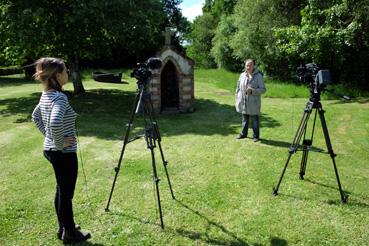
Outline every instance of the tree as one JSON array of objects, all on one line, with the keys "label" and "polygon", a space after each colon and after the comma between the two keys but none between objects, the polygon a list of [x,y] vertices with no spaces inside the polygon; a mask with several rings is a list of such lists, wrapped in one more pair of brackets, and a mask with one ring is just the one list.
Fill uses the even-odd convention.
[{"label": "tree", "polygon": [[[285,61],[285,57],[280,53],[275,44],[275,38],[273,35],[274,28],[289,26],[300,21],[300,10],[304,5],[305,0],[259,0],[257,1],[240,1],[235,8],[234,18],[235,32],[230,38],[229,45],[234,52],[233,56],[239,59],[252,58],[256,59],[259,67],[269,75],[273,76],[286,78],[290,76],[290,71],[289,63]],[[280,64],[287,64],[281,68]]]},{"label": "tree", "polygon": [[243,67],[243,61],[239,57],[235,57],[235,51],[231,48],[230,44],[231,38],[236,32],[236,28],[234,24],[235,23],[234,16],[226,16],[224,15],[218,25],[216,29],[214,38],[212,39],[212,43],[213,47],[211,49],[211,55],[213,56],[218,67],[221,67],[233,71],[240,71]]},{"label": "tree", "polygon": [[[217,18],[215,21],[217,23],[211,45],[211,55],[215,60],[218,67],[223,67],[230,70],[239,71],[243,66],[242,61],[246,58],[255,58],[262,69],[270,74],[282,74],[278,65],[284,59],[278,51],[275,45],[275,39],[273,35],[273,28],[287,26],[293,23],[299,23],[300,17],[300,10],[306,0],[269,0],[247,1],[219,0],[208,0],[203,8]],[[282,71],[285,72],[289,71],[288,67]]]},{"label": "tree", "polygon": [[304,63],[313,62],[317,63],[321,68],[330,69],[334,81],[363,88],[369,90],[369,71],[367,67],[369,60],[369,0],[246,0],[242,1],[220,0],[206,0],[203,9],[204,14],[195,20],[191,37],[192,44],[189,48],[196,62],[201,65],[209,64],[233,70],[237,69],[237,63],[246,58],[253,58],[257,60],[258,65],[267,75],[281,79],[291,79],[291,75],[295,75],[296,67]]},{"label": "tree", "polygon": [[211,56],[212,40],[214,36],[214,32],[217,25],[216,19],[210,14],[205,12],[202,16],[196,17],[192,25],[192,31],[189,37],[190,45],[187,49],[188,56],[192,58],[196,62],[197,66],[202,67],[208,68],[215,67],[216,64],[213,57]]},{"label": "tree", "polygon": [[303,61],[314,61],[322,67],[331,69],[334,80],[350,84],[355,84],[362,88],[369,89],[368,81],[369,77],[369,73],[364,64],[368,64],[369,60],[369,1],[365,0],[352,1],[354,0],[324,1],[310,0],[308,4],[301,12],[302,20],[300,25],[295,25],[284,28],[276,29],[275,36],[277,39],[277,46],[286,56]]},{"label": "tree", "polygon": [[191,29],[191,23],[182,15],[181,10],[179,6],[182,1],[183,0],[164,0],[164,11],[166,15],[166,17],[162,27],[163,31],[166,27],[170,27],[174,28],[178,35],[174,36],[174,37],[172,41],[172,45],[176,47],[178,50],[183,51],[183,47],[182,44],[184,41],[186,36],[190,33]]},{"label": "tree", "polygon": [[222,17],[222,16],[226,16],[233,12],[233,8],[237,0],[206,0],[202,10],[203,10],[203,15],[196,18],[192,25],[192,31],[189,36],[189,40],[191,44],[188,49],[189,56],[193,58],[197,65],[205,67],[215,67],[216,63],[214,57],[211,53],[217,54],[220,52],[214,51],[212,53],[213,43],[213,39],[216,35],[217,27]]},{"label": "tree", "polygon": [[23,63],[41,56],[56,56],[64,58],[68,63],[72,71],[72,78],[76,95],[84,92],[79,69],[79,63],[81,58],[93,59],[110,53],[113,46],[121,46],[133,53],[139,53],[151,47],[157,47],[160,41],[161,31],[160,27],[164,19],[164,15],[162,2],[158,0],[148,0],[144,1],[136,0],[118,0],[102,1],[94,0],[88,1],[76,0],[43,1],[21,0],[12,0],[1,4],[0,28],[2,37],[1,41],[5,59],[14,63]]},{"label": "tree", "polygon": [[236,33],[237,29],[235,25],[235,16],[233,15],[234,9],[237,1],[231,0],[218,0],[212,2],[212,8],[211,13],[215,16],[219,16],[219,20],[212,42],[211,54],[214,58],[216,62],[218,67],[222,67],[229,70],[234,71],[239,71],[243,66],[241,59],[235,57],[233,48],[230,45],[231,37]]}]

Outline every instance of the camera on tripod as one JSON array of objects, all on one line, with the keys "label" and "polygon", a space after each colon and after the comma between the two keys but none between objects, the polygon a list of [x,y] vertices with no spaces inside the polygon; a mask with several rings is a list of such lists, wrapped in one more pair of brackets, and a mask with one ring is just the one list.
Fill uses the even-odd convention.
[{"label": "camera on tripod", "polygon": [[150,70],[153,70],[161,68],[162,64],[162,61],[158,58],[157,58],[151,57],[153,58],[149,58],[145,63],[138,63],[136,68],[132,71],[131,76],[132,77],[136,78],[139,81],[146,82],[150,77],[152,74]]},{"label": "camera on tripod", "polygon": [[150,149],[151,155],[151,161],[153,172],[155,188],[160,218],[161,228],[164,229],[164,226],[159,189],[159,182],[160,180],[158,176],[157,171],[154,149],[158,146],[171,194],[173,199],[175,199],[174,192],[173,192],[167,168],[168,162],[165,158],[161,144],[161,137],[152,102],[149,90],[147,90],[149,80],[152,74],[150,70],[160,69],[162,65],[162,61],[158,58],[150,58],[144,63],[139,63],[136,68],[132,71],[131,76],[137,79],[138,89],[129,119],[129,123],[126,124],[127,129],[124,137],[124,141],[118,164],[115,168],[115,176],[105,211],[109,211],[109,207],[119,171],[122,163],[125,150],[127,144],[139,138],[137,136],[130,139],[130,133],[133,126],[133,122],[138,111],[141,110],[142,117],[144,122],[144,135],[147,148]]},{"label": "camera on tripod", "polygon": [[[341,197],[341,201],[346,204],[347,200],[347,196],[342,188],[335,160],[336,155],[333,150],[324,114],[325,112],[320,101],[320,94],[322,91],[326,91],[348,100],[350,99],[346,96],[337,94],[333,92],[333,90],[326,89],[326,87],[331,81],[330,73],[329,70],[320,70],[318,66],[314,63],[309,63],[302,66],[298,67],[297,71],[300,82],[308,84],[310,87],[310,98],[306,105],[304,112],[291,146],[288,150],[289,154],[277,184],[273,190],[273,195],[278,195],[279,187],[284,176],[289,162],[291,158],[291,156],[299,150],[302,150],[302,156],[300,168],[300,179],[304,179],[308,159],[309,151],[313,151],[312,148],[315,126],[318,114],[320,120],[327,148],[327,152],[331,157],[339,190]],[[314,109],[315,111],[311,134],[307,133],[308,121]]]},{"label": "camera on tripod", "polygon": [[320,70],[318,66],[314,63],[308,63],[297,68],[297,72],[299,79],[300,82],[309,84],[310,88],[312,92],[317,93],[323,90],[331,81],[330,71],[328,70]]}]

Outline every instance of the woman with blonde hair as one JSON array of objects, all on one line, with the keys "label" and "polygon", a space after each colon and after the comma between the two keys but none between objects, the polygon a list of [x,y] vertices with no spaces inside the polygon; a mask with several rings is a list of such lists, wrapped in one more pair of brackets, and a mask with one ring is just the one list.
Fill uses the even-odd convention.
[{"label": "woman with blonde hair", "polygon": [[74,221],[72,201],[76,183],[78,171],[77,147],[76,136],[75,121],[77,115],[69,103],[67,97],[63,92],[63,87],[68,81],[68,71],[66,65],[62,59],[46,57],[36,61],[36,71],[34,75],[35,79],[41,81],[44,88],[38,104],[35,108],[32,114],[32,120],[40,131],[44,136],[43,152],[46,159],[52,164],[56,179],[56,190],[54,202],[59,225],[57,233],[57,237],[65,243],[71,243],[84,241],[90,238],[91,234],[88,232],[80,230],[80,228]]}]

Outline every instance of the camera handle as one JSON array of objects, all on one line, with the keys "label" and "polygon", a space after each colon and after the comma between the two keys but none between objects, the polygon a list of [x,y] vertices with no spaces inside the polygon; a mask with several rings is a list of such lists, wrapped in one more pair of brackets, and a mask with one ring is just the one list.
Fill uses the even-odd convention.
[{"label": "camera handle", "polygon": [[322,91],[326,91],[336,96],[345,100],[351,100],[351,98],[347,96],[340,93],[335,92],[333,89],[325,89]]}]

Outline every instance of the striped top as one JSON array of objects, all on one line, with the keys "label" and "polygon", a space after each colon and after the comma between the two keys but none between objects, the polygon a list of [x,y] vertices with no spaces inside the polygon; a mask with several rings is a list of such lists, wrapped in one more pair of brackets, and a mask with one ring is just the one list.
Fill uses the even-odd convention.
[{"label": "striped top", "polygon": [[44,91],[41,96],[38,104],[35,108],[32,114],[32,119],[35,123],[37,127],[40,131],[45,137],[44,142],[44,150],[59,150],[63,152],[76,152],[77,148],[77,141],[72,145],[68,147],[63,148],[64,141],[64,137],[68,136],[72,136],[76,137],[75,122],[77,115],[69,103],[66,95],[60,92],[56,91]]}]

